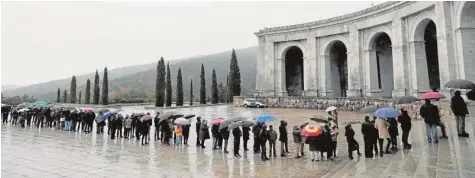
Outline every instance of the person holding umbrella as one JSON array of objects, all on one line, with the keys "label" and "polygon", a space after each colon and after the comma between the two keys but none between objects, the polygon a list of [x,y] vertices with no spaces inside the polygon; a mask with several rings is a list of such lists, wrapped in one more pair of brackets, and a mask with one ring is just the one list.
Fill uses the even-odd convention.
[{"label": "person holding umbrella", "polygon": [[383,157],[383,149],[384,139],[388,140],[387,141],[386,152],[388,154],[392,153],[389,150],[391,143],[391,142],[388,129],[387,128],[389,125],[388,121],[382,117],[378,117],[375,122],[376,128],[378,129],[379,143],[380,152],[380,156]]},{"label": "person holding umbrella", "polygon": [[275,147],[277,138],[277,132],[274,130],[272,125],[270,125],[269,128],[267,135],[268,135],[269,145],[269,157],[272,157],[272,155],[275,157],[277,157],[276,151]]},{"label": "person holding umbrella", "polygon": [[195,125],[196,133],[197,136],[196,141],[196,146],[200,146],[200,139],[199,134],[200,136],[201,121],[201,117],[197,117],[197,121]]},{"label": "person holding umbrella", "polygon": [[288,153],[289,153],[288,148],[287,127],[286,129],[287,123],[285,120],[281,120],[281,123],[279,127],[279,140],[281,143],[281,157],[285,157],[287,152]]},{"label": "person holding umbrella", "polygon": [[123,136],[122,132],[124,119],[122,115],[123,114],[118,114],[116,124],[116,128],[117,132],[116,130],[117,135],[116,137],[124,138],[123,137]]},{"label": "person holding umbrella", "polygon": [[160,121],[159,123],[160,119],[160,112],[157,112],[153,122],[154,122],[155,129],[154,134],[154,140],[160,140]]},{"label": "person holding umbrella", "polygon": [[[218,143],[218,142],[220,138],[217,138],[222,136],[220,136],[221,134],[219,130],[219,127],[220,125],[215,124],[217,125],[212,125],[211,128],[211,133],[213,141],[212,148],[212,150],[216,150],[219,144]],[[221,146],[218,147],[221,149]]]},{"label": "person holding umbrella", "polygon": [[365,147],[365,157],[368,158],[372,158],[373,156],[373,150],[374,140],[377,140],[377,136],[374,133],[375,128],[373,124],[370,122],[370,118],[369,116],[365,116],[365,120],[362,124],[361,131],[363,135]]},{"label": "person holding umbrella", "polygon": [[[224,153],[229,153],[227,149],[229,137],[230,135],[230,131],[228,131],[228,127],[226,127],[220,130],[220,131],[223,141],[224,139],[224,143],[223,150],[224,148]],[[221,144],[219,144],[220,146],[221,148]],[[219,143],[219,140],[218,141]]]},{"label": "person holding umbrella", "polygon": [[244,151],[248,151],[247,144],[248,141],[250,137],[250,127],[244,127],[243,125],[242,129],[243,143]]},{"label": "person holding umbrella", "polygon": [[104,132],[104,130],[105,120],[103,116],[103,112],[101,111],[99,111],[99,113],[96,117],[95,119],[97,127],[97,134],[103,134]]},{"label": "person holding umbrella", "polygon": [[428,142],[438,143],[437,131],[436,127],[437,125],[440,121],[439,110],[435,105],[431,104],[430,99],[425,99],[425,104],[421,106],[420,110],[420,114],[423,119],[424,119],[426,126],[426,134],[428,138]]},{"label": "person holding umbrella", "polygon": [[174,147],[182,147],[182,143],[180,142],[182,142],[183,132],[182,127],[180,125],[176,125],[175,128],[175,132],[176,138]]},{"label": "person holding umbrella", "polygon": [[411,120],[412,120],[407,111],[405,108],[402,108],[401,111],[402,115],[398,117],[398,122],[400,123],[402,132],[402,140],[404,149],[411,149],[412,147],[412,145],[408,143],[409,132],[410,132],[412,125]]},{"label": "person holding umbrella", "polygon": [[234,147],[233,145],[234,155],[236,157],[241,157],[241,155],[239,153],[240,142],[240,138],[242,135],[241,129],[239,127],[235,127],[237,128],[234,128],[232,132],[234,137]]},{"label": "person holding umbrella", "polygon": [[262,161],[264,161],[269,160],[269,159],[266,154],[266,142],[268,138],[267,130],[267,126],[264,124],[263,124],[261,129],[260,130],[259,137],[259,141],[261,145],[261,157]]},{"label": "person holding umbrella", "polygon": [[300,127],[296,125],[295,125],[293,129],[293,132],[292,133],[294,142],[296,145],[296,157],[294,158],[301,158],[301,144],[300,144],[302,136],[301,133]]},{"label": "person holding umbrella", "polygon": [[254,150],[254,154],[260,153],[261,152],[260,149],[261,142],[260,144],[259,136],[260,130],[263,124],[258,122],[257,124],[253,126],[252,130],[254,138],[254,144],[253,146]]},{"label": "person holding umbrella", "polygon": [[132,118],[127,114],[124,121],[125,123],[124,122],[125,132],[125,138],[130,139],[130,133],[132,126]]},{"label": "person holding umbrella", "polygon": [[348,146],[348,151],[349,157],[352,161],[354,159],[352,154],[354,150],[356,150],[359,157],[361,154],[359,150],[359,145],[357,141],[356,141],[354,137],[355,133],[350,124],[349,123],[346,127],[345,125],[345,134]]},{"label": "person holding umbrella", "polygon": [[115,114],[111,114],[113,115],[109,116],[108,123],[108,131],[109,129],[110,133],[107,133],[111,135],[111,139],[115,139],[117,127],[117,118]]},{"label": "person holding umbrella", "polygon": [[459,138],[460,137],[467,137],[470,135],[469,134],[465,132],[465,116],[469,114],[467,107],[467,106],[464,100],[461,96],[461,92],[458,90],[456,91],[455,91],[454,95],[451,100],[451,109],[454,114],[456,121],[457,130]]},{"label": "person holding umbrella", "polygon": [[200,143],[200,144],[203,149],[205,148],[204,144],[205,140],[209,139],[210,138],[209,133],[209,125],[208,127],[207,122],[208,121],[204,120],[201,122],[199,135]]}]

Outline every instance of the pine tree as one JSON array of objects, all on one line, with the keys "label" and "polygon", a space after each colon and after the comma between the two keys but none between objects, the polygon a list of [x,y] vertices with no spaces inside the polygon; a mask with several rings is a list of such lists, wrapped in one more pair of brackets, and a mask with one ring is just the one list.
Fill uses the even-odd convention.
[{"label": "pine tree", "polygon": [[165,74],[165,68],[164,59],[162,56],[159,62],[158,61],[157,70],[156,89],[156,97],[155,106],[158,107],[162,107],[164,106],[165,98]]},{"label": "pine tree", "polygon": [[70,91],[69,96],[71,104],[72,103],[76,103],[76,78],[73,74],[73,76],[71,80]]},{"label": "pine tree", "polygon": [[78,104],[81,104],[81,98],[82,100],[81,95],[83,93],[79,92],[78,100]]},{"label": "pine tree", "polygon": [[206,104],[206,89],[205,82],[206,84],[205,79],[205,71],[203,63],[202,63],[201,67],[200,82],[200,104]]},{"label": "pine tree", "polygon": [[226,89],[227,93],[226,91],[227,95],[227,101],[228,103],[232,102],[232,98],[233,98],[230,86],[231,85],[230,82],[229,78],[230,78],[228,74],[226,82],[227,84]]},{"label": "pine tree", "polygon": [[193,82],[190,78],[190,106],[193,105],[194,96],[193,95]]},{"label": "pine tree", "polygon": [[166,80],[166,103],[165,103],[167,107],[170,107],[172,104],[172,90],[171,75],[169,66],[169,62],[167,63]]},{"label": "pine tree", "polygon": [[60,101],[60,94],[61,92],[59,87],[57,90],[57,97],[56,102],[59,103],[60,103],[61,99]]},{"label": "pine tree", "polygon": [[218,96],[219,100],[219,103],[226,103],[228,98],[227,93],[226,87],[223,83],[219,83],[217,89],[218,87],[219,98]]},{"label": "pine tree", "polygon": [[90,80],[89,78],[86,83],[85,99],[85,104],[90,104],[90,83],[91,85]]},{"label": "pine tree", "polygon": [[67,103],[68,94],[66,90],[64,90],[63,97],[63,103]]},{"label": "pine tree", "polygon": [[104,72],[103,80],[102,97],[102,104],[104,105],[108,105],[108,78],[107,67],[105,67]]},{"label": "pine tree", "polygon": [[[229,75],[230,79],[230,86],[231,96],[234,96],[239,96],[241,93],[241,80],[240,71],[237,59],[234,48],[232,51],[232,53],[230,65],[230,71]],[[233,99],[232,97],[231,97],[231,103]]]},{"label": "pine tree", "polygon": [[94,91],[93,100],[93,104],[99,104],[100,91],[99,84],[100,80],[99,82],[99,75],[97,69],[96,71],[94,83]]},{"label": "pine tree", "polygon": [[183,106],[184,95],[183,90],[182,76],[181,72],[181,68],[178,69],[177,80],[177,85],[176,90],[177,88],[176,99],[176,106]]},{"label": "pine tree", "polygon": [[213,69],[212,76],[211,93],[211,103],[214,104],[218,103],[219,101],[219,96],[217,84],[216,73],[214,67]]}]

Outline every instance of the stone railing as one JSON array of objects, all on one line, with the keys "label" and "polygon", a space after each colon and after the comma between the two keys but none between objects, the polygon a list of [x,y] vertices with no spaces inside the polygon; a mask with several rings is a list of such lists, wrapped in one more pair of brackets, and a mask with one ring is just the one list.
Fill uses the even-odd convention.
[{"label": "stone railing", "polygon": [[[329,107],[333,106],[337,107],[339,111],[357,112],[366,106],[373,105],[379,108],[388,107],[394,107],[399,109],[406,105],[409,113],[413,116],[418,117],[418,113],[422,102],[417,102],[410,104],[402,105],[398,105],[394,104],[396,100],[392,99],[385,99],[363,98],[326,98],[318,97],[320,98],[312,97],[240,97],[238,96],[234,98],[233,106],[242,106],[245,99],[253,98],[258,101],[265,103],[267,107],[274,108],[303,108],[324,110]],[[440,116],[448,116],[452,115],[449,104],[446,100],[442,100],[436,104],[440,107]]]}]

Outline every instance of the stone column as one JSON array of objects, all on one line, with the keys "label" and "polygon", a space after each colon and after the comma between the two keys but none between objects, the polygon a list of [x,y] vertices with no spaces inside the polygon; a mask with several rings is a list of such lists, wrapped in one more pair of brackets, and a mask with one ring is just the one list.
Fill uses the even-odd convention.
[{"label": "stone column", "polygon": [[366,96],[378,98],[381,97],[381,89],[379,88],[378,81],[378,77],[376,55],[376,50],[374,49],[365,49],[365,66],[366,88]]},{"label": "stone column", "polygon": [[333,97],[334,95],[334,93],[332,89],[332,81],[330,61],[330,56],[328,55],[320,55],[320,60],[319,58],[320,64],[320,68],[319,66],[320,71],[319,75],[320,87],[320,96],[329,97]]},{"label": "stone column", "polygon": [[410,54],[411,58],[410,58],[412,75],[411,78],[411,95],[417,97],[422,93],[429,91],[430,91],[429,82],[429,78],[428,73],[426,56],[425,51],[425,42],[423,41],[411,41],[413,42],[409,42]]},{"label": "stone column", "polygon": [[317,72],[318,68],[316,54],[316,38],[314,37],[310,37],[308,38],[307,39],[307,53],[304,58],[304,87],[303,96],[318,96],[318,89],[317,80],[318,82],[317,76],[318,78]]},{"label": "stone column", "polygon": [[259,89],[256,94],[260,96],[274,96],[276,90],[275,86],[276,82],[275,73],[274,48],[274,43],[265,38],[265,36],[260,36],[258,40],[259,44],[258,55],[258,61],[256,70],[258,71],[259,77],[255,79],[259,81],[256,85]]},{"label": "stone column", "polygon": [[466,80],[475,81],[475,70],[473,66],[475,66],[475,27],[461,27],[455,30],[456,37],[457,51],[457,53],[459,73],[459,78],[466,79]]},{"label": "stone column", "polygon": [[402,20],[399,18],[395,18],[397,19],[393,19],[392,24],[393,39],[391,39],[392,43],[392,53],[393,69],[394,85],[394,89],[391,96],[396,97],[404,96],[406,95],[407,87],[406,85],[407,75],[405,71],[406,66],[407,62],[404,58],[404,41],[403,37]]},{"label": "stone column", "polygon": [[361,83],[359,79],[360,74],[361,75],[359,62],[360,64],[359,50],[360,46],[359,41],[359,32],[355,24],[350,27],[349,38],[349,49],[347,54],[348,70],[348,85],[347,96],[350,97],[361,97]]},{"label": "stone column", "polygon": [[276,93],[277,96],[287,96],[288,93],[286,87],[286,82],[285,63],[285,59],[279,58],[278,57],[275,61],[275,71],[276,81],[275,85]]},{"label": "stone column", "polygon": [[436,16],[440,23],[436,24],[438,56],[439,65],[440,81],[441,89],[444,90],[444,85],[449,81],[457,78],[456,64],[454,55],[452,27],[451,2],[435,2],[435,12]]}]

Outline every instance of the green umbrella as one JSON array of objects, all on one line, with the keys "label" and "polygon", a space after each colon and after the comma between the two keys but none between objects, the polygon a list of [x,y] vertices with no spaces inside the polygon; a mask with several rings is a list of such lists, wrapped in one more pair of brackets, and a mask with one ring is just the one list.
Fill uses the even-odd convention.
[{"label": "green umbrella", "polygon": [[47,101],[38,101],[34,103],[35,107],[37,105],[46,105],[44,106],[48,105],[48,102]]}]

